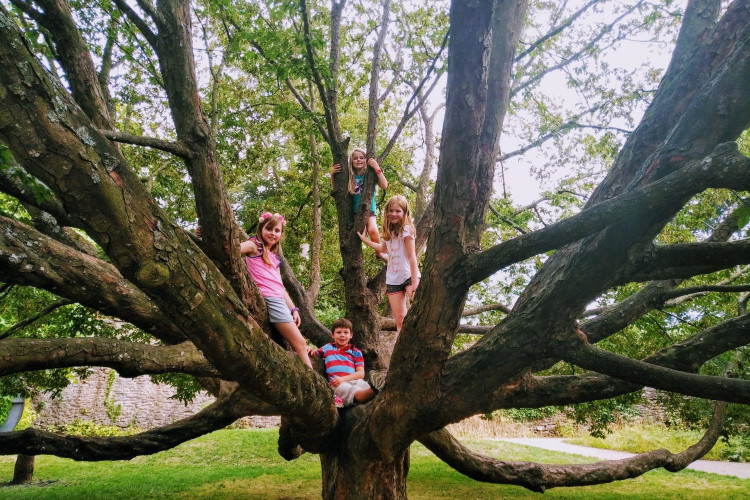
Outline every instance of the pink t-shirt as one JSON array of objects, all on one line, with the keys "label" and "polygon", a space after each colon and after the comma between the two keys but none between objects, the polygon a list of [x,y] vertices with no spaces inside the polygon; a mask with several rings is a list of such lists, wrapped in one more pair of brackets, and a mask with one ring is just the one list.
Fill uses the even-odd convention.
[{"label": "pink t-shirt", "polygon": [[262,257],[264,250],[262,245],[254,237],[250,239],[255,242],[259,251],[259,255],[246,257],[247,268],[258,287],[263,297],[273,297],[284,298],[285,289],[281,277],[279,269],[280,265],[280,260],[278,256],[272,252],[267,253],[272,266],[268,266],[265,262]]}]

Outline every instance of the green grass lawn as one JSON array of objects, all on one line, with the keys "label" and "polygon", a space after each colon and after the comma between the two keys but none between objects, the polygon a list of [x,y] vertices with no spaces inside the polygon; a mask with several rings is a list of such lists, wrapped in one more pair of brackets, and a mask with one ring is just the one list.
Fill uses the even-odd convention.
[{"label": "green grass lawn", "polygon": [[[35,480],[42,483],[28,486],[7,486],[0,488],[0,499],[129,499],[133,498],[214,499],[276,499],[287,498],[314,499],[320,497],[320,468],[317,456],[307,454],[292,462],[285,462],[276,452],[277,430],[223,430],[186,443],[172,450],[126,462],[79,462],[47,456],[36,457]],[[750,481],[689,471],[684,471],[676,475],[658,469],[631,481],[581,488],[555,488],[544,494],[544,498],[597,499],[611,498],[686,499],[746,499],[750,493]],[[478,483],[453,471],[419,444],[412,447],[412,458],[407,490],[411,499],[538,498],[542,496],[519,487]],[[586,463],[592,459],[562,454],[491,440],[471,439],[466,442],[475,450],[508,460],[530,460],[551,463]],[[0,457],[0,481],[5,482],[11,478],[15,457]]]}]

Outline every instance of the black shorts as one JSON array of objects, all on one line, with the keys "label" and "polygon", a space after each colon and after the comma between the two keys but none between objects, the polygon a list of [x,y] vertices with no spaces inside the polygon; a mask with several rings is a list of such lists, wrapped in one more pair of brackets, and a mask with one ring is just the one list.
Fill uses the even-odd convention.
[{"label": "black shorts", "polygon": [[386,294],[393,294],[405,292],[405,288],[410,285],[412,282],[411,278],[409,278],[401,284],[397,285],[386,284]]}]

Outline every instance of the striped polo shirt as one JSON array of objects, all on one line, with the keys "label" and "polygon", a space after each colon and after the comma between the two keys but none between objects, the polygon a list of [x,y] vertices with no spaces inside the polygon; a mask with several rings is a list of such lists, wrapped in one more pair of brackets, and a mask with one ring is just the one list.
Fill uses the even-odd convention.
[{"label": "striped polo shirt", "polygon": [[315,354],[323,359],[325,363],[326,370],[329,380],[335,377],[340,377],[352,374],[356,372],[356,367],[360,366],[364,367],[364,360],[361,351],[349,344],[342,348],[338,348],[334,343],[329,343],[315,351]]}]

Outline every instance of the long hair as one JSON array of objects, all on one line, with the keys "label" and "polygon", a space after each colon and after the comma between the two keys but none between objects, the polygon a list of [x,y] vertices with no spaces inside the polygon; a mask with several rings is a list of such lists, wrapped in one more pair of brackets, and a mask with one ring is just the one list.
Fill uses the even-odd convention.
[{"label": "long hair", "polygon": [[[256,239],[263,247],[262,258],[265,264],[272,267],[273,265],[268,255],[268,252],[272,252],[279,256],[280,252],[280,247],[284,234],[284,230],[286,222],[282,214],[274,213],[264,212],[259,218],[256,231]],[[282,228],[281,236],[275,244],[269,248],[266,244],[262,237],[262,231],[264,227],[273,228],[278,224],[280,224]]]},{"label": "long hair", "polygon": [[[409,227],[413,236],[416,238],[416,229],[411,218],[409,206],[406,198],[402,195],[394,195],[386,203],[383,213],[382,225],[383,241],[389,241],[393,237],[397,237],[405,227]],[[404,215],[400,223],[396,224],[390,224],[388,217],[388,210],[394,205],[398,206],[403,210]]]},{"label": "long hair", "polygon": [[[355,152],[360,152],[364,155],[366,160],[366,151],[363,149],[358,147],[354,147],[350,153],[348,160],[349,177],[348,184],[348,190],[350,194],[355,194],[355,188],[354,178],[355,174],[354,172],[352,159]],[[366,171],[367,165],[365,165],[364,171]]]}]

